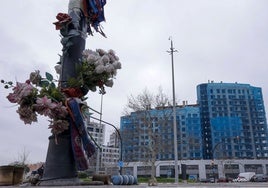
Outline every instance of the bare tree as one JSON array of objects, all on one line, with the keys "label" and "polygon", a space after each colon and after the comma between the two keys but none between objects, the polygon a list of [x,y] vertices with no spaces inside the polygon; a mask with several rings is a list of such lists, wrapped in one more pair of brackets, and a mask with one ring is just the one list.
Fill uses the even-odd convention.
[{"label": "bare tree", "polygon": [[10,165],[22,167],[24,167],[24,172],[26,172],[24,173],[29,172],[30,168],[29,170],[28,163],[28,158],[30,153],[24,148],[23,151],[22,151],[18,153],[18,157],[17,160],[9,164]]},{"label": "bare tree", "polygon": [[[135,116],[132,121],[132,126],[135,126],[135,132],[131,132],[134,136],[133,135],[133,139],[139,139],[139,152],[136,152],[138,156],[139,160],[142,159],[144,163],[150,164],[151,168],[151,178],[155,180],[156,170],[156,161],[161,152],[166,151],[167,148],[172,146],[164,144],[161,132],[165,127],[168,123],[172,114],[172,110],[170,105],[170,99],[163,92],[162,88],[160,86],[156,95],[147,90],[149,89],[144,89],[142,93],[136,96],[131,95],[128,99],[127,104],[125,108],[125,113],[128,117],[131,113],[135,113]],[[129,139],[130,133],[125,131],[124,135],[125,139]]]}]

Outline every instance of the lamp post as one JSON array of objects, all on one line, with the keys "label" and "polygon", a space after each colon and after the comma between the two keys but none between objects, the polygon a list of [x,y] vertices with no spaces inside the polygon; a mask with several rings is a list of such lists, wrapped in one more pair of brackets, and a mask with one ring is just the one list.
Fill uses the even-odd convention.
[{"label": "lamp post", "polygon": [[[97,155],[96,166],[96,171],[97,175],[99,173],[100,163],[100,150],[98,147],[97,151]],[[102,111],[103,107],[102,109],[103,105],[103,93],[101,93],[101,100],[100,111],[99,116],[100,114],[100,119],[99,124],[101,130],[102,121],[101,123],[102,119]],[[98,136],[98,145],[100,144],[99,139],[99,133]]]},{"label": "lamp post", "polygon": [[122,158],[123,160],[122,151],[122,145],[123,147],[122,142],[122,138],[119,130],[117,129],[119,128],[114,127],[116,126],[112,124],[97,118],[91,116],[92,119],[98,120],[102,123],[112,126],[116,131],[119,137],[120,143],[120,156],[119,161],[120,159],[119,164],[120,162],[119,170],[119,174],[122,175],[122,162],[123,164]]},{"label": "lamp post", "polygon": [[175,174],[175,184],[178,184],[178,156],[177,139],[177,134],[176,111],[175,91],[174,71],[174,64],[173,53],[176,52],[177,52],[173,47],[173,42],[171,37],[169,37],[169,39],[171,42],[171,44],[170,51],[166,51],[171,55],[172,73],[172,82],[173,100],[173,123],[174,141],[174,156]]}]

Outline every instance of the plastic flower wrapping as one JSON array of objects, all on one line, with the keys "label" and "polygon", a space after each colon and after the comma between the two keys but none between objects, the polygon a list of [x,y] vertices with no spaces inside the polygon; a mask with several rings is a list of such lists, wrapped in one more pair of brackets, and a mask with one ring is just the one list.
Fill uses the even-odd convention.
[{"label": "plastic flower wrapping", "polygon": [[[29,79],[24,82],[17,82],[14,85],[12,81],[7,81],[1,80],[1,81],[6,89],[12,89],[12,92],[8,94],[7,98],[9,102],[17,104],[18,106],[17,112],[21,120],[26,124],[31,124],[37,121],[38,114],[49,118],[49,127],[52,133],[56,135],[68,129],[69,129],[68,116],[68,111],[65,105],[65,102],[68,97],[60,87],[57,80],[55,80],[51,74],[46,72],[45,77],[41,77],[39,69],[37,71],[30,73]],[[121,69],[121,63],[113,50],[105,51],[99,48],[95,51],[86,49],[82,55],[81,65],[77,67],[78,78],[71,78],[68,82],[70,88],[75,87],[85,88],[94,92],[98,87],[101,94],[105,94],[105,86],[112,87],[118,69]],[[56,72],[60,74],[60,64],[55,67]]]}]

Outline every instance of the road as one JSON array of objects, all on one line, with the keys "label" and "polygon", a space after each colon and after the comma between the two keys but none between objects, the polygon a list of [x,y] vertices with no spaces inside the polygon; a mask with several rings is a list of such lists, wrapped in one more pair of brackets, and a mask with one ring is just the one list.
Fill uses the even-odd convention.
[{"label": "road", "polygon": [[[176,184],[169,183],[163,184],[158,184],[158,186],[149,186],[145,183],[142,183],[138,185],[101,185],[95,186],[97,185],[92,186],[88,185],[84,186],[68,186],[68,188],[182,188],[182,187],[186,188],[190,187],[195,188],[212,188],[210,187],[219,188],[225,188],[223,187],[230,188],[247,188],[268,187],[268,182],[263,182],[255,183],[249,182],[245,182],[243,183],[180,183],[176,185]],[[50,188],[62,188],[62,186],[29,186],[31,187]],[[5,188],[20,187],[24,187],[22,186],[0,186],[0,188]]]}]

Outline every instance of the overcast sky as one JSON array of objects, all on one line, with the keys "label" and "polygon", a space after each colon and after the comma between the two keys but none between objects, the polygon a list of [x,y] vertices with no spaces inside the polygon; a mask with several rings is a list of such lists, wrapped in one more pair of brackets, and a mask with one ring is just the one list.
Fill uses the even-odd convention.
[{"label": "overcast sky", "polygon": [[[166,94],[172,97],[171,68],[171,57],[167,52],[170,48],[170,42],[168,38],[172,36],[174,47],[178,52],[174,54],[176,96],[178,104],[187,99],[189,103],[196,103],[196,86],[201,83],[205,83],[209,80],[228,82],[248,83],[254,86],[262,87],[266,109],[268,102],[267,66],[268,58],[268,0],[262,0],[128,0],[107,0],[105,11],[106,22],[101,23],[108,38],[103,37],[97,33],[88,37],[86,47],[91,49],[102,48],[106,50],[114,49],[119,57],[123,67],[118,72],[113,89],[108,88],[103,101],[103,119],[119,127],[120,119],[128,96],[139,94],[146,88],[155,93],[160,85]],[[60,41],[59,32],[52,23],[56,21],[55,15],[60,12],[67,12],[68,6],[68,0],[11,0],[0,2],[0,39],[1,43],[0,64],[0,74],[1,79],[25,82],[28,77],[28,73],[38,69],[43,73],[50,72],[55,75],[54,66],[58,62],[62,47]],[[0,165],[15,161],[24,150],[29,154],[28,162],[33,162],[45,161],[50,132],[47,128],[49,124],[45,118],[39,118],[39,122],[31,125],[24,125],[16,112],[17,107],[7,101],[6,97],[8,90],[3,89],[2,85],[0,91]],[[96,93],[89,93],[88,103],[93,109],[100,110],[100,95]],[[111,133],[112,128],[107,128],[107,134]]]}]

